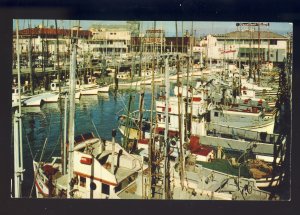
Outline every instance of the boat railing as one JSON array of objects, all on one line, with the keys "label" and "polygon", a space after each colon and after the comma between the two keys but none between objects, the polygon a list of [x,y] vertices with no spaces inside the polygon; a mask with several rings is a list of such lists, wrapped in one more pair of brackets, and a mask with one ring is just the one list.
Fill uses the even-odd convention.
[{"label": "boat railing", "polygon": [[223,134],[232,136],[232,137],[262,142],[267,143],[274,143],[278,141],[279,135],[277,134],[269,134],[265,132],[250,131],[250,130],[221,125],[214,123],[209,123],[208,121],[207,126],[207,131],[212,131]]}]

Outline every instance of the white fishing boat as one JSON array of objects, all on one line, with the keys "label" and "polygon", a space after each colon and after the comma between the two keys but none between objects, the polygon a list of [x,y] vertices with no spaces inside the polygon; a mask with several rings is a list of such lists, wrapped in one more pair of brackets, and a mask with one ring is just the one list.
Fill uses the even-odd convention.
[{"label": "white fishing boat", "polygon": [[89,88],[84,88],[80,89],[81,96],[82,95],[97,95],[99,90],[99,87],[93,87]]},{"label": "white fishing boat", "polygon": [[44,103],[53,102],[57,102],[59,98],[59,94],[47,92],[45,93],[43,93],[35,95],[30,98],[23,101],[23,105],[28,107],[31,106],[40,106]]},{"label": "white fishing boat", "polygon": [[196,163],[196,156],[188,156],[186,161],[185,168],[185,179],[182,184],[180,177],[179,164],[175,164],[173,168],[171,168],[171,180],[174,184],[172,188],[173,194],[173,199],[205,200],[270,200],[270,193],[259,189],[255,180],[236,176],[224,173],[204,167]]},{"label": "white fishing boat", "polygon": [[249,83],[246,79],[242,78],[241,80],[242,88],[244,88],[245,86],[246,89],[258,91],[265,91],[267,92],[272,90],[272,88],[270,87],[265,87],[259,86],[253,83]]},{"label": "white fishing boat", "polygon": [[87,81],[87,83],[83,83],[83,81],[77,80],[76,89],[77,91],[78,89],[81,93],[81,95],[97,95],[98,92],[109,92],[109,85],[101,86],[100,85],[96,83],[96,78],[91,76],[88,76]]},{"label": "white fishing boat", "polygon": [[[128,153],[118,144],[108,141],[103,142],[102,140],[96,137],[91,133],[80,135],[75,138],[74,156],[72,180],[68,182],[68,174],[62,175],[61,158],[54,157],[51,163],[41,163],[34,161],[34,171],[36,191],[38,198],[48,197],[49,198],[56,197],[67,198],[67,191],[71,193],[71,198],[98,198],[102,199],[109,198],[116,199],[120,198],[118,194],[135,182],[142,167],[141,160],[135,156]],[[72,183],[73,190],[68,190],[68,183]]]},{"label": "white fishing boat", "polygon": [[98,92],[102,93],[106,93],[110,91],[109,90],[110,86],[104,86],[99,88]]},{"label": "white fishing boat", "polygon": [[210,111],[210,123],[217,124],[223,126],[229,126],[235,128],[245,129],[253,131],[261,132],[265,132],[269,134],[273,134],[274,130],[275,120],[275,116],[265,116],[262,111],[258,109],[258,107],[237,106],[239,107],[233,107],[228,109],[224,109],[216,108]]},{"label": "white fishing boat", "polygon": [[[54,93],[58,93],[59,91],[59,85],[58,81],[54,81],[50,84],[50,88]],[[62,93],[61,98],[65,98],[65,93],[68,91],[69,87],[70,86],[61,86],[61,91]],[[81,95],[81,94],[80,90],[76,90],[75,93],[75,99],[80,99]]]},{"label": "white fishing boat", "polygon": [[80,85],[80,87],[75,89],[78,89],[80,91],[81,95],[97,95],[99,91],[100,94],[101,93],[105,93],[109,92],[109,87],[111,86],[102,86],[96,85],[92,84],[94,85],[88,84],[90,85]]}]

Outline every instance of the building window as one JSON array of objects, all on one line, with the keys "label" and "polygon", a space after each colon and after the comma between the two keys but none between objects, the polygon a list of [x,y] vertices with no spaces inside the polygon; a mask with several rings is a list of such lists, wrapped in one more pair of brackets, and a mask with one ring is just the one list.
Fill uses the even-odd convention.
[{"label": "building window", "polygon": [[110,190],[108,189],[110,188],[109,185],[102,183],[102,193],[108,195],[110,194]]},{"label": "building window", "polygon": [[277,45],[277,40],[270,40],[270,45]]},{"label": "building window", "polygon": [[81,187],[85,187],[86,185],[86,178],[80,176],[80,185]]},{"label": "building window", "polygon": [[217,117],[218,117],[219,112],[218,114],[218,112],[214,112],[214,116]]}]

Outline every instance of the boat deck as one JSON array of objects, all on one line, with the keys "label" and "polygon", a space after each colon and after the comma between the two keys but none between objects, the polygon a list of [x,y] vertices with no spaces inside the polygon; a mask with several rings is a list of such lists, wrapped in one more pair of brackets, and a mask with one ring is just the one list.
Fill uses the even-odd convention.
[{"label": "boat deck", "polygon": [[122,181],[131,175],[137,171],[134,171],[128,169],[128,168],[121,167],[117,168],[116,175],[115,173],[116,179],[118,183]]},{"label": "boat deck", "polygon": [[122,199],[142,199],[142,196],[138,195],[136,192],[137,187],[136,183],[134,183],[130,185],[125,189],[118,194],[118,198],[119,197]]}]

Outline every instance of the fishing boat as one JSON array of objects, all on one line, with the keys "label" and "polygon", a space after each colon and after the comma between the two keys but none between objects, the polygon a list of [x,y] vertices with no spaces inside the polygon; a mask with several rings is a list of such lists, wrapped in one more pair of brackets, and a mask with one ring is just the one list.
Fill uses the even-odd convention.
[{"label": "fishing boat", "polygon": [[[106,198],[119,199],[118,194],[120,193],[135,181],[141,168],[141,160],[125,151],[121,146],[110,141],[103,142],[100,138],[95,137],[92,133],[87,133],[75,137],[73,172],[71,182],[68,179],[68,174],[63,175],[62,172],[61,159],[57,157],[53,157],[51,163],[33,161],[36,191],[38,199],[46,197],[51,198],[67,198],[67,192],[70,192],[72,198]],[[68,190],[68,184],[72,182],[72,190]]]},{"label": "fishing boat", "polygon": [[109,85],[105,85],[101,86],[100,85],[96,83],[96,78],[91,76],[90,75],[87,79],[87,83],[85,83],[82,81],[78,80],[76,85],[76,89],[80,91],[82,95],[97,95],[99,91],[100,92],[109,92]]},{"label": "fishing boat", "polygon": [[203,200],[270,200],[270,193],[259,189],[257,186],[257,182],[253,179],[249,179],[224,173],[204,167],[204,166],[197,164],[195,156],[190,156],[190,155],[186,157],[185,168],[185,180],[182,186],[180,179],[179,168],[179,164],[175,162],[174,168],[171,168],[171,181],[173,181],[174,185],[172,189],[173,195],[173,199]]},{"label": "fishing boat", "polygon": [[23,105],[28,107],[31,106],[40,106],[44,103],[57,102],[59,98],[59,94],[47,92],[39,94],[38,94],[31,97],[30,98],[23,101]]},{"label": "fishing boat", "polygon": [[[59,85],[58,80],[53,80],[55,81],[51,82],[50,87],[51,91],[55,93],[59,93]],[[67,86],[61,86],[61,98],[65,98],[65,94],[67,93],[69,87]],[[80,99],[81,95],[81,94],[80,90],[75,90],[75,99]]]},{"label": "fishing boat", "polygon": [[109,85],[107,86],[103,86],[99,88],[98,92],[101,93],[105,93],[109,92],[110,85],[109,87]]},{"label": "fishing boat", "polygon": [[97,87],[89,87],[91,88],[84,87],[86,88],[81,88],[80,91],[81,95],[97,95],[98,93],[99,88]]},{"label": "fishing boat", "polygon": [[266,132],[272,134],[274,130],[275,120],[275,116],[265,116],[262,111],[257,108],[259,107],[251,107],[239,105],[237,106],[233,106],[226,109],[216,107],[210,111],[210,122],[216,124],[224,126],[229,126],[231,127],[245,129],[253,131],[262,132]]}]

